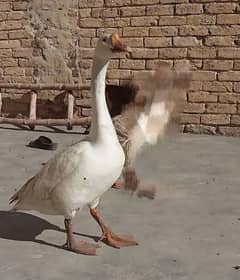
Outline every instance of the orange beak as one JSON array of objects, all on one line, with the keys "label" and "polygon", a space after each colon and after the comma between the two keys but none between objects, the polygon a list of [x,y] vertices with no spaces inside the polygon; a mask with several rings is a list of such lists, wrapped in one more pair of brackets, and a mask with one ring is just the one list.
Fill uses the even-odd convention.
[{"label": "orange beak", "polygon": [[111,37],[112,49],[113,52],[130,52],[132,51],[130,47],[129,47],[121,41],[120,37],[119,37],[118,33],[113,33]]}]

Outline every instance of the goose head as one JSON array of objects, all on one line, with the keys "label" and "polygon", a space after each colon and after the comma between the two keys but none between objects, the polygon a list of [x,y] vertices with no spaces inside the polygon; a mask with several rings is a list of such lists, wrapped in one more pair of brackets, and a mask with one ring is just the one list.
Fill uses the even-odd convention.
[{"label": "goose head", "polygon": [[114,56],[114,53],[123,52],[131,52],[131,50],[127,45],[123,43],[118,33],[109,34],[105,33],[99,38],[95,51],[95,57],[97,60],[101,60],[107,62]]}]

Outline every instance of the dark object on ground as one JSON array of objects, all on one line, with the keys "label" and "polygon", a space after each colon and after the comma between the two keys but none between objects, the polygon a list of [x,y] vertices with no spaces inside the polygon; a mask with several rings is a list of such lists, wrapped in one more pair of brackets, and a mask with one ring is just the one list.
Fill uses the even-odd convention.
[{"label": "dark object on ground", "polygon": [[149,198],[147,199],[151,199],[153,200],[155,196],[156,190],[155,186],[151,186],[151,187],[139,190],[137,194],[137,195],[139,198],[144,197]]},{"label": "dark object on ground", "polygon": [[240,265],[237,265],[233,267],[235,270],[239,270],[240,269]]},{"label": "dark object on ground", "polygon": [[58,144],[53,142],[52,141],[51,139],[45,136],[40,136],[39,138],[35,140],[30,142],[28,145],[28,147],[43,149],[48,150],[56,150]]}]

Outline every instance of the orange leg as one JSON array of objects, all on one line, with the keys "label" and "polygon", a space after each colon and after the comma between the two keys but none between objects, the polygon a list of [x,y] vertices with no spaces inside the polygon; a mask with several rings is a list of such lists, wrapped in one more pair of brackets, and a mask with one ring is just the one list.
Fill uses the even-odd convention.
[{"label": "orange leg", "polygon": [[90,212],[93,217],[99,225],[100,226],[102,231],[102,235],[100,238],[100,240],[113,247],[118,248],[129,246],[131,246],[138,245],[138,244],[134,239],[133,237],[129,236],[120,236],[113,233],[104,223],[97,209],[95,208],[90,208]]},{"label": "orange leg", "polygon": [[99,245],[93,244],[83,241],[76,241],[76,240],[73,235],[71,219],[65,219],[64,222],[67,236],[67,240],[63,247],[69,250],[80,254],[89,255],[96,255],[96,249],[101,247]]}]

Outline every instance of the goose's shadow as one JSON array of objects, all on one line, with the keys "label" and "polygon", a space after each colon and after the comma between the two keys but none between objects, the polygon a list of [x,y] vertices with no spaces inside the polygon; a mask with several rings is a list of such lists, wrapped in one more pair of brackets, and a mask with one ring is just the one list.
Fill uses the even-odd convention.
[{"label": "goose's shadow", "polygon": [[[0,211],[0,238],[4,239],[20,241],[29,241],[38,243],[43,244],[57,248],[63,248],[62,245],[53,244],[43,240],[37,239],[37,236],[41,234],[45,230],[54,230],[65,233],[65,230],[55,225],[50,223],[44,219],[31,214],[20,212]],[[100,237],[79,233],[74,232],[74,234],[92,239],[96,242]]]}]

